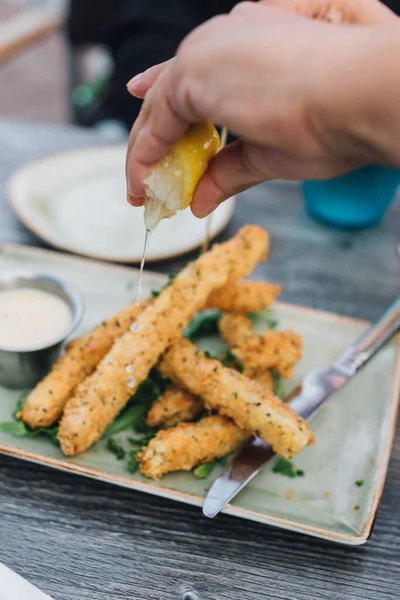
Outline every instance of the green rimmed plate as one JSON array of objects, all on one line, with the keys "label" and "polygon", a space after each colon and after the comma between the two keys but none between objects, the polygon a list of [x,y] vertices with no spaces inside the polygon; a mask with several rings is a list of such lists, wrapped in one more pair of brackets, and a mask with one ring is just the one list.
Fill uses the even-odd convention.
[{"label": "green rimmed plate", "polygon": [[[272,465],[268,465],[224,511],[232,515],[348,544],[362,544],[368,539],[375,516],[384,482],[394,431],[400,384],[400,368],[399,341],[397,337],[383,349],[351,383],[338,393],[313,422],[316,444],[304,450],[294,463],[306,474],[302,477],[291,479],[272,472]],[[127,471],[126,462],[119,461],[105,449],[105,444],[101,441],[93,449],[78,457],[69,460],[45,438],[19,438],[0,432],[0,451],[16,457],[164,497],[200,506],[212,481],[219,473],[216,469],[207,480],[199,480],[187,473],[172,474],[157,482],[149,481],[139,475],[132,475]],[[4,246],[0,253],[0,270],[27,269],[48,273],[67,279],[81,290],[86,303],[86,315],[80,331],[88,329],[132,300],[137,270],[20,246]],[[286,392],[298,384],[307,372],[330,363],[361,333],[366,324],[355,320],[291,305],[277,304],[276,309],[281,328],[293,328],[304,337],[304,355],[292,381],[286,383]],[[0,421],[9,421],[20,393],[0,388]],[[144,293],[161,286],[165,277],[151,273],[145,273],[143,285]],[[204,342],[213,350],[215,341],[210,339]]]}]

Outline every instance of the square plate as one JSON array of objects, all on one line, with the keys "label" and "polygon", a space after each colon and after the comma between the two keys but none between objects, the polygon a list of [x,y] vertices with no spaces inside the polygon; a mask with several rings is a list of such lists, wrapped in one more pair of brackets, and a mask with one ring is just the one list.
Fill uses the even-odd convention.
[{"label": "square plate", "polygon": [[[347,544],[362,544],[368,540],[384,483],[393,438],[399,394],[400,378],[399,338],[394,338],[365,368],[356,378],[340,391],[313,421],[312,425],[316,438],[316,444],[307,448],[295,459],[296,467],[305,471],[305,476],[291,479],[272,472],[269,464],[225,510],[228,514]],[[126,463],[118,461],[106,449],[102,440],[90,450],[76,458],[67,458],[45,438],[18,438],[0,432],[0,452],[48,466],[179,501],[200,506],[211,483],[219,473],[216,468],[207,480],[199,480],[189,473],[170,474],[157,483],[127,472]],[[0,252],[0,271],[22,268],[51,274],[67,279],[81,290],[86,304],[86,315],[78,334],[90,328],[131,301],[137,274],[136,270],[26,247],[5,245]],[[304,337],[304,357],[297,367],[293,380],[285,383],[287,393],[311,370],[331,363],[366,327],[365,323],[336,315],[278,303],[276,309],[281,329],[292,328]],[[20,392],[0,388],[0,421],[9,421]],[[143,284],[144,294],[160,287],[166,279],[161,275],[145,272]],[[202,345],[212,344],[214,340],[203,340]],[[359,487],[356,480],[365,482]]]}]

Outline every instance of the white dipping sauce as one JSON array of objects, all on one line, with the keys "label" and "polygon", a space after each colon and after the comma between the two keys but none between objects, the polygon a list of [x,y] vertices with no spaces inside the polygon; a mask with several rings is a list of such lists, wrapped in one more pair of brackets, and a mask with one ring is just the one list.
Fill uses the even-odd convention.
[{"label": "white dipping sauce", "polygon": [[66,302],[54,294],[37,289],[29,288],[20,288],[0,292],[0,348],[14,350],[27,349],[40,346],[44,347],[59,340],[66,331],[71,322],[71,312]]}]

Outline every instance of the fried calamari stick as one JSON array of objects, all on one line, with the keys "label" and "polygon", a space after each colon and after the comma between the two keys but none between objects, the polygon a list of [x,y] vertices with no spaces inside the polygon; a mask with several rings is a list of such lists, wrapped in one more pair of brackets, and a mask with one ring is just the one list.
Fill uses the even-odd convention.
[{"label": "fried calamari stick", "polygon": [[[108,426],[116,417],[140,384],[147,378],[150,370],[173,340],[179,337],[195,313],[206,305],[207,299],[214,290],[222,287],[232,280],[239,279],[252,271],[258,261],[266,257],[268,246],[268,237],[265,231],[256,226],[246,226],[240,230],[236,236],[224,244],[216,245],[197,260],[185,267],[167,287],[137,316],[135,332],[129,331],[116,341],[111,350],[98,365],[96,371],[83,382],[76,394],[66,403],[59,430],[58,438],[64,454],[75,455],[84,451],[100,438]],[[127,375],[127,367],[134,370],[132,374]]]},{"label": "fried calamari stick", "polygon": [[201,399],[187,391],[176,387],[173,387],[168,389],[154,401],[148,412],[146,422],[149,427],[156,429],[162,429],[172,427],[181,422],[191,421],[199,417],[204,409],[204,404]]},{"label": "fried calamari stick", "polygon": [[[194,420],[201,415],[205,408],[203,400],[197,396],[192,394],[186,390],[173,386],[167,390],[158,398],[152,404],[147,415],[146,423],[150,427],[156,429],[163,429],[172,427],[182,422],[189,422]],[[252,373],[249,377],[262,385],[272,392],[274,388],[274,380],[271,372],[267,370]],[[247,374],[245,370],[244,374]]]},{"label": "fried calamari stick", "polygon": [[282,285],[255,281],[242,281],[238,282],[232,282],[221,289],[214,292],[210,295],[207,304],[208,308],[212,308],[220,310],[223,312],[242,313],[251,313],[266,309],[270,307],[279,295],[282,289]]},{"label": "fried calamari stick", "polygon": [[[49,375],[44,378],[29,395],[23,409],[19,415],[20,419],[33,428],[46,427],[51,425],[59,419],[66,402],[78,384],[94,371],[97,364],[110,349],[115,340],[127,332],[133,320],[137,317],[138,313],[150,300],[141,301],[140,310],[136,303],[132,303],[88,333],[70,342],[67,347],[64,355],[58,359]],[[280,292],[281,286],[262,282],[244,281],[242,282],[232,282],[211,294],[207,303],[209,307],[227,311],[248,313],[268,308]]]},{"label": "fried calamari stick", "polygon": [[272,392],[274,391],[274,379],[271,372],[268,370],[261,370],[250,374],[245,371],[244,372],[245,375],[262,385],[266,388]]},{"label": "fried calamari stick", "polygon": [[301,359],[302,342],[301,337],[294,332],[274,331],[269,330],[262,334],[257,333],[249,319],[243,315],[224,313],[219,322],[219,330],[222,337],[232,350],[235,355],[244,365],[247,372],[251,375],[261,370],[273,369],[285,378],[291,377],[293,367]]},{"label": "fried calamari stick", "polygon": [[174,342],[164,355],[158,366],[161,373],[172,380],[175,384],[187,389],[204,400],[206,407],[231,418],[239,427],[257,434],[268,443],[272,445],[275,451],[286,458],[291,458],[313,441],[313,435],[307,422],[260,384],[233,370],[225,367],[217,360],[210,359],[187,339],[179,339]]},{"label": "fried calamari stick", "polygon": [[152,439],[147,447],[137,457],[139,462],[140,470],[144,476],[154,479],[159,479],[164,475],[170,472],[183,470],[188,471],[199,465],[221,458],[234,451],[251,436],[251,433],[244,431],[228,418],[218,415],[214,415],[205,418],[195,423],[182,423],[171,429],[161,431]]},{"label": "fried calamari stick", "polygon": [[46,427],[51,425],[58,420],[68,399],[76,387],[80,383],[94,371],[99,361],[107,354],[115,340],[127,330],[132,322],[149,302],[149,300],[145,300],[139,304],[132,303],[85,335],[71,341],[67,346],[64,354],[57,361],[50,372],[34,389],[28,396],[23,408],[18,417],[32,428]]}]

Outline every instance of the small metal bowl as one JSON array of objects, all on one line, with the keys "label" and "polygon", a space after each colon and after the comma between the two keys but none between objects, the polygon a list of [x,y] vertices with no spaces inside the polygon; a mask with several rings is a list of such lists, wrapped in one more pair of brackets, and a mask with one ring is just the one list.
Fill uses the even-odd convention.
[{"label": "small metal bowl", "polygon": [[63,344],[81,321],[84,313],[84,304],[81,295],[67,283],[51,276],[23,271],[12,271],[0,275],[0,291],[24,288],[36,289],[51,293],[65,301],[71,312],[71,321],[67,329],[57,338],[51,341],[50,345],[40,345],[29,347],[7,349],[0,346],[0,385],[13,389],[28,389],[34,387],[49,371],[60,354]]}]

